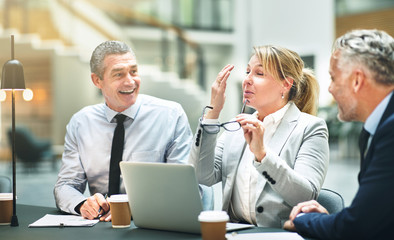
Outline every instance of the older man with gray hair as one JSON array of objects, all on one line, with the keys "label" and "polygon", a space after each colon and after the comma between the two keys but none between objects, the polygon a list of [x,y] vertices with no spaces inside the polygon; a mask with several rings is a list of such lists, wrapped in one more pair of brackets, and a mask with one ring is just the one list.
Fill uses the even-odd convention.
[{"label": "older man with gray hair", "polygon": [[364,127],[360,137],[360,148],[361,168],[358,176],[359,188],[350,206],[335,214],[329,214],[326,209],[314,200],[301,203],[294,207],[284,228],[290,230],[297,231],[304,235],[322,239],[394,239],[394,203],[394,104],[394,42],[393,37],[382,31],[374,30],[355,30],[345,34],[336,40],[330,62],[330,73],[332,81],[329,90],[337,102],[339,111],[338,118],[344,121],[357,121],[364,122]]},{"label": "older man with gray hair", "polygon": [[[106,102],[86,107],[73,115],[67,127],[62,164],[54,190],[56,205],[62,211],[74,214],[79,214],[88,219],[99,218],[106,221],[111,220],[109,205],[103,195],[126,193],[120,174],[119,161],[186,163],[190,149],[190,144],[192,136],[187,117],[180,104],[145,95],[139,94],[141,81],[138,70],[137,60],[131,48],[123,42],[115,41],[107,41],[97,46],[91,57],[91,79],[95,86],[100,89]],[[91,196],[86,198],[84,194],[87,183]]]}]

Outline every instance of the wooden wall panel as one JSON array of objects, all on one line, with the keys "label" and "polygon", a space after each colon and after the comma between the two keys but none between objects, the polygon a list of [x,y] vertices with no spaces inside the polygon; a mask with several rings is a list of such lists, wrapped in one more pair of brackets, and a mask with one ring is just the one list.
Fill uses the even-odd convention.
[{"label": "wooden wall panel", "polygon": [[394,36],[394,7],[389,9],[379,11],[345,16],[336,18],[336,36],[338,37],[349,31],[353,29],[358,29],[362,28],[369,29],[377,29],[385,31],[392,36]]}]

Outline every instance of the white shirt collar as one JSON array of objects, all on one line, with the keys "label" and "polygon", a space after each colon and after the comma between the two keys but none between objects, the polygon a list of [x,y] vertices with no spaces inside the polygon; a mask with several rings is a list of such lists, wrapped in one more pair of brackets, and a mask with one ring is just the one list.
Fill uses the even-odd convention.
[{"label": "white shirt collar", "polygon": [[[128,108],[125,110],[121,112],[122,114],[127,116],[126,120],[129,118],[134,119],[142,103],[142,97],[140,96],[138,96],[136,102]],[[105,107],[106,117],[109,122],[111,122],[112,121],[115,116],[115,115],[119,114],[119,112],[114,111],[105,104],[106,108]]]},{"label": "white shirt collar", "polygon": [[277,111],[266,116],[263,121],[263,126],[272,125],[270,124],[275,125],[279,122],[281,121],[288,109],[292,103],[293,102],[288,102],[286,105]]}]

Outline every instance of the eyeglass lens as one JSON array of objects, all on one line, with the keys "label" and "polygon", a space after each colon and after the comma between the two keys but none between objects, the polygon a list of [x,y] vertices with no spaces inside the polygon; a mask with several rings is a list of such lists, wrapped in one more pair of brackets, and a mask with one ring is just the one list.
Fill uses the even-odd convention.
[{"label": "eyeglass lens", "polygon": [[[240,123],[236,121],[232,121],[217,125],[210,125],[212,124],[202,125],[202,126],[206,132],[211,133],[217,133],[220,131],[220,127],[223,127],[225,130],[230,131],[236,131],[240,129],[241,127]],[[250,100],[245,99],[243,103],[243,105],[241,109],[241,113],[244,113],[246,105],[249,101]],[[205,110],[207,108],[213,109],[211,108],[213,107],[208,106],[205,109],[204,107],[203,114]],[[203,118],[203,115],[202,116]]]}]

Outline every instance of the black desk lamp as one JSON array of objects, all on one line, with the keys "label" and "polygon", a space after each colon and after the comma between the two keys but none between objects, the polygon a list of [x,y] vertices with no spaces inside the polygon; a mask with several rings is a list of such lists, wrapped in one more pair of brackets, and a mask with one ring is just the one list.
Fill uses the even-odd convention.
[{"label": "black desk lamp", "polygon": [[25,83],[24,79],[23,66],[18,60],[14,59],[14,37],[15,36],[11,35],[11,60],[7,61],[3,66],[2,73],[1,85],[1,89],[6,90],[12,90],[12,153],[13,187],[13,215],[11,221],[11,226],[19,226],[18,219],[16,215],[16,168],[15,163],[16,165],[15,154],[15,90],[25,90]]}]

